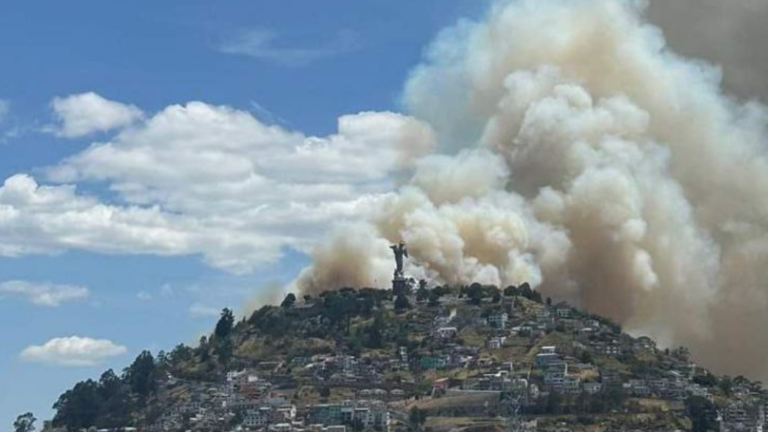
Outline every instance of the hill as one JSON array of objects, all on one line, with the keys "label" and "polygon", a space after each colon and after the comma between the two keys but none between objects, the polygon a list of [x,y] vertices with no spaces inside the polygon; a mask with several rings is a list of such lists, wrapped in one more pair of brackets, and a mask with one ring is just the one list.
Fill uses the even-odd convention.
[{"label": "hill", "polygon": [[512,430],[592,431],[621,430],[754,430],[765,422],[764,409],[768,396],[761,384],[742,378],[718,377],[695,364],[686,348],[659,349],[649,337],[630,337],[610,320],[584,312],[564,303],[554,304],[526,285],[501,290],[493,286],[435,287],[429,290],[424,282],[415,293],[393,297],[391,290],[345,288],[299,299],[290,293],[279,306],[265,306],[239,322],[226,308],[211,335],[202,338],[196,347],[179,345],[169,352],[143,353],[120,375],[107,370],[98,381],[79,382],[55,403],[56,414],[48,429],[82,430],[87,429],[173,431],[269,430],[274,432],[393,430],[469,431]]}]

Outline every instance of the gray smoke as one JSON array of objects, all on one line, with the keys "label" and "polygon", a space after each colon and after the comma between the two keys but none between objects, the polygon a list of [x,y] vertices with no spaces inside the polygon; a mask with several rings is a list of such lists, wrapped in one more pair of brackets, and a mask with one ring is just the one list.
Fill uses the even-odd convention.
[{"label": "gray smoke", "polygon": [[296,281],[297,288],[309,292],[346,285],[388,285],[392,270],[389,242],[407,241],[411,255],[409,274],[443,283],[485,282],[503,286],[528,281],[544,293],[618,320],[631,332],[651,335],[667,346],[686,344],[702,362],[720,372],[767,377],[768,277],[768,110],[757,102],[740,103],[723,94],[720,70],[703,62],[679,57],[667,47],[661,31],[645,20],[645,3],[629,0],[497,1],[481,22],[463,22],[441,34],[406,83],[403,100],[413,115],[434,127],[439,143],[438,153],[418,160],[412,180],[379,202],[372,219],[340,229],[314,251],[314,262]]},{"label": "gray smoke", "polygon": [[649,19],[663,30],[670,44],[681,54],[705,59],[722,68],[725,89],[743,98],[759,98],[764,102],[768,101],[768,52],[764,44],[768,41],[768,0],[652,0],[648,12]]}]

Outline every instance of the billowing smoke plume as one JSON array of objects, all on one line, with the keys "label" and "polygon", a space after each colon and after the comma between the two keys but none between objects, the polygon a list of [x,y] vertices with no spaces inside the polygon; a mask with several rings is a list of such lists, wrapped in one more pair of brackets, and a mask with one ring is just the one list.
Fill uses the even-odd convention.
[{"label": "billowing smoke plume", "polygon": [[768,376],[768,172],[768,111],[756,103],[740,104],[724,95],[717,68],[677,56],[666,47],[662,32],[644,21],[644,3],[628,0],[524,0],[497,2],[481,23],[464,22],[442,33],[406,85],[404,100],[412,114],[433,126],[440,142],[439,154],[420,159],[411,180],[385,199],[373,218],[350,228],[342,228],[314,252],[314,262],[295,283],[305,292],[354,284],[387,286],[392,273],[390,242],[407,241],[411,255],[409,274],[443,283],[487,282],[502,286],[529,281],[546,295],[564,299],[622,322],[630,331],[652,335],[666,345],[688,345],[698,357],[720,372]]},{"label": "billowing smoke plume", "polygon": [[768,102],[768,52],[765,48],[765,42],[768,38],[768,0],[651,0],[647,15],[651,21],[660,26],[671,46],[681,54],[703,58],[720,66],[724,74],[724,89],[745,98],[759,97]]}]

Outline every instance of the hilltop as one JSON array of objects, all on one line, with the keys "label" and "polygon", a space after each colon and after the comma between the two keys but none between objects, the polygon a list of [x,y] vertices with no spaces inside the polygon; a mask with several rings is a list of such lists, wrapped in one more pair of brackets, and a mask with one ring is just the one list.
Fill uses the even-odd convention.
[{"label": "hilltop", "polygon": [[82,381],[60,397],[50,429],[131,429],[158,431],[270,430],[275,432],[393,430],[469,431],[492,430],[684,430],[755,429],[765,423],[764,409],[768,396],[761,384],[742,378],[718,377],[696,364],[686,348],[660,349],[649,337],[631,337],[610,320],[543,298],[526,284],[501,290],[493,286],[432,287],[423,282],[415,292],[394,297],[391,290],[345,288],[299,299],[290,293],[279,306],[265,306],[240,321],[226,308],[212,333],[193,347],[179,345],[169,352],[143,353],[120,375],[107,370],[98,381]]}]

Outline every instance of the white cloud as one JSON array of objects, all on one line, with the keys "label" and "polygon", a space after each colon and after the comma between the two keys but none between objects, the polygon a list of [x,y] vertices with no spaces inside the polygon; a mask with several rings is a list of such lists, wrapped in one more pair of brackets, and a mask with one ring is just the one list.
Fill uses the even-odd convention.
[{"label": "white cloud", "polygon": [[[51,180],[67,184],[43,185],[24,173],[8,178],[0,189],[0,255],[9,256],[58,252],[71,249],[120,254],[201,255],[208,264],[236,273],[250,272],[257,266],[277,260],[286,247],[307,251],[333,221],[354,219],[365,213],[391,189],[396,175],[412,166],[414,161],[434,146],[433,132],[428,126],[412,118],[393,113],[363,113],[340,117],[338,133],[325,137],[314,137],[261,123],[249,112],[197,102],[171,106],[103,143],[97,143],[47,171]],[[75,185],[80,182],[104,182],[116,193],[117,201],[109,204],[78,192]]]},{"label": "white cloud", "polygon": [[55,98],[51,103],[51,107],[57,120],[61,123],[52,130],[59,136],[67,138],[74,138],[86,136],[96,132],[104,132],[129,126],[143,117],[142,110],[132,105],[128,105],[106,99],[95,93],[90,92],[61,98]]},{"label": "white cloud", "polygon": [[335,38],[320,46],[306,47],[287,47],[278,45],[279,35],[270,29],[251,29],[240,32],[232,39],[224,42],[219,47],[219,51],[228,54],[242,55],[262,60],[269,61],[289,66],[304,66],[318,60],[348,53],[357,50],[360,45],[356,36],[353,32],[345,31],[338,33]]},{"label": "white cloud", "polygon": [[141,300],[142,301],[149,301],[153,299],[153,296],[150,294],[144,291],[140,291],[142,292],[137,293],[137,299]]},{"label": "white cloud", "polygon": [[84,337],[73,336],[69,337],[54,338],[42,345],[35,345],[25,348],[20,355],[24,361],[66,366],[95,366],[110,358],[124,355],[127,351],[126,347],[116,344],[109,340],[100,340]]},{"label": "white cloud", "polygon": [[26,281],[15,280],[0,283],[0,295],[5,294],[5,295],[22,297],[36,305],[52,307],[56,307],[65,302],[87,299],[89,291],[86,287],[80,286],[30,282]]},{"label": "white cloud", "polygon": [[22,174],[8,178],[0,189],[0,255],[13,256],[41,253],[53,253],[68,249],[83,249],[107,253],[138,253],[177,254],[189,248],[190,237],[176,226],[176,218],[163,213],[158,208],[121,207],[102,204],[95,198],[76,194],[75,186],[41,186],[31,177]]},{"label": "white cloud", "polygon": [[199,318],[217,317],[221,314],[221,309],[199,303],[195,303],[190,306],[189,312],[192,317]]}]

